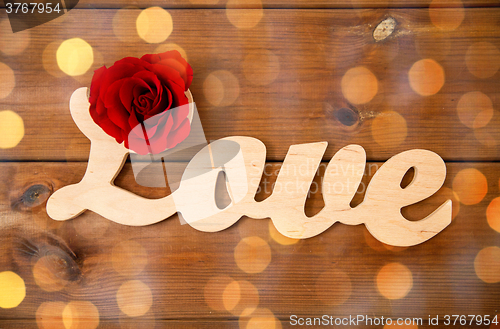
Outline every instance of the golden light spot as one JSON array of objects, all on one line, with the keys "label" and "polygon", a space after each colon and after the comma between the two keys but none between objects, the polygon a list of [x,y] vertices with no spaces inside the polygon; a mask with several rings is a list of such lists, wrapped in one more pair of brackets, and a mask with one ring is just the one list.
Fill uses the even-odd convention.
[{"label": "golden light spot", "polygon": [[122,42],[131,43],[141,41],[140,37],[137,33],[136,23],[140,12],[134,7],[127,7],[118,10],[113,17],[112,23],[114,35]]},{"label": "golden light spot", "polygon": [[230,71],[221,70],[210,73],[205,80],[203,86],[204,95],[208,102],[214,106],[227,106],[233,104],[239,96],[240,89],[238,80]]},{"label": "golden light spot", "polygon": [[479,203],[486,195],[488,190],[488,186],[486,177],[478,170],[474,168],[468,168],[462,170],[458,172],[453,181],[452,187],[454,192],[457,194],[459,199],[461,203],[467,205],[471,205]]},{"label": "golden light spot", "polygon": [[442,66],[432,59],[423,59],[414,63],[409,71],[408,76],[410,85],[413,90],[420,95],[424,96],[428,96],[436,94],[441,89],[444,84],[445,80],[445,75]]},{"label": "golden light spot", "polygon": [[63,40],[58,40],[52,42],[47,45],[42,54],[42,63],[45,70],[50,74],[55,77],[59,78],[65,76],[64,72],[62,72],[58,65],[57,60],[57,51]]},{"label": "golden light spot", "polygon": [[173,22],[170,13],[163,9],[159,7],[151,7],[142,11],[137,18],[136,23],[137,32],[140,37],[145,41],[149,43],[160,43],[164,41],[169,37],[173,30]]},{"label": "golden light spot", "polygon": [[495,150],[494,152],[496,152],[496,146],[497,148],[498,143],[494,136],[489,132],[483,129],[475,129],[474,131],[474,135],[475,139],[485,146]]},{"label": "golden light spot", "polygon": [[466,64],[469,71],[471,73],[475,76],[483,79],[491,77],[496,74],[500,67],[500,52],[498,48],[491,43],[487,42],[478,42],[471,45],[468,49],[466,53]]},{"label": "golden light spot", "polygon": [[495,283],[500,282],[500,248],[496,246],[491,246],[483,249],[478,253],[475,259],[474,264],[475,271],[478,278],[487,283]]},{"label": "golden light spot", "polygon": [[[227,276],[217,276],[210,279],[205,286],[204,291],[204,295],[205,301],[208,306],[214,310],[218,311],[222,311],[226,310],[226,305],[229,305],[227,300],[224,302],[223,296],[225,291],[228,286],[233,285],[235,281],[231,278]],[[226,294],[226,298],[229,298],[229,290]]]},{"label": "golden light spot", "polygon": [[376,281],[378,290],[385,298],[392,299],[400,299],[405,297],[409,293],[413,286],[413,279],[411,271],[405,266],[399,263],[389,263],[382,268],[377,275]]},{"label": "golden light spot", "polygon": [[374,74],[368,69],[362,66],[352,68],[347,71],[342,78],[341,85],[342,93],[347,100],[353,104],[365,104],[372,100],[378,91],[378,81]]},{"label": "golden light spot", "polygon": [[280,322],[269,309],[265,308],[257,308],[251,315],[251,317],[240,317],[239,321],[239,325],[240,329],[282,329]]},{"label": "golden light spot", "polygon": [[151,307],[153,303],[153,298],[152,293],[150,289],[147,285],[142,282],[138,280],[130,280],[121,285],[116,295],[117,302],[119,307],[122,312],[131,317],[135,317],[143,315],[148,312]]},{"label": "golden light spot", "polygon": [[254,51],[248,54],[245,58],[242,64],[243,72],[247,80],[251,83],[255,85],[267,85],[273,82],[278,76],[280,71],[280,67],[279,58],[272,52],[268,50],[260,50],[258,51]]},{"label": "golden light spot", "polygon": [[65,266],[65,261],[58,256],[54,254],[50,254],[40,258],[33,267],[33,274],[35,281],[38,286],[44,290],[49,292],[58,291],[62,289],[67,285],[68,281],[64,279],[59,276],[58,273],[64,270],[61,268]]},{"label": "golden light spot", "polygon": [[492,102],[488,96],[481,92],[477,91],[473,91],[465,94],[461,96],[457,106],[457,110],[460,121],[465,125],[470,128],[480,128],[485,126],[489,123],[493,116],[494,112]]},{"label": "golden light spot", "polygon": [[500,197],[498,197],[492,200],[487,208],[486,213],[487,221],[490,227],[496,231],[500,233]]},{"label": "golden light spot", "polygon": [[394,111],[386,111],[381,113],[373,120],[372,125],[372,136],[377,143],[382,146],[388,148],[396,147],[397,146],[404,142],[407,136],[407,126],[406,121],[403,116],[398,113]]},{"label": "golden light spot", "polygon": [[0,81],[0,99],[7,97],[12,91],[14,89],[15,85],[15,76],[13,71],[9,66],[5,64],[0,62],[0,75],[2,78]]},{"label": "golden light spot", "polygon": [[66,74],[70,76],[77,76],[85,74],[91,67],[94,61],[94,56],[92,47],[85,41],[79,38],[74,38],[63,41],[58,48],[56,54],[57,63],[60,69]]},{"label": "golden light spot", "polygon": [[269,233],[272,239],[276,242],[282,245],[292,245],[297,243],[301,240],[299,239],[295,239],[287,237],[281,234],[275,227],[272,221],[273,220],[269,220],[269,224],[268,225],[269,229]]},{"label": "golden light spot", "polygon": [[344,303],[350,296],[352,291],[351,281],[348,275],[344,272],[340,270],[336,269],[331,269],[333,270],[326,271],[321,274],[316,281],[316,294],[319,299],[323,303],[327,305],[340,305]]},{"label": "golden light spot", "polygon": [[112,255],[112,261],[113,267],[115,271],[123,275],[128,276],[135,276],[142,272],[148,261],[148,256],[146,251],[142,245],[135,241],[131,240],[127,240],[119,243],[113,248]]},{"label": "golden light spot", "polygon": [[5,309],[14,308],[18,306],[24,299],[26,295],[26,289],[24,281],[20,276],[15,273],[11,271],[0,272],[0,307]]},{"label": "golden light spot", "polygon": [[13,148],[13,147],[17,146],[24,136],[24,123],[22,118],[18,114],[14,112],[9,110],[0,111],[0,148],[3,149]]},{"label": "golden light spot", "polygon": [[259,294],[257,289],[249,282],[244,280],[242,281],[234,281],[227,285],[223,293],[223,302],[226,310],[237,316],[247,316],[253,313],[257,307],[259,303]]},{"label": "golden light spot", "polygon": [[11,56],[20,54],[26,49],[30,42],[30,34],[29,30],[26,30],[15,33],[13,33],[8,19],[5,19],[0,22],[0,51],[7,55]]},{"label": "golden light spot", "polygon": [[263,8],[261,0],[228,0],[226,7],[226,15],[228,19],[235,27],[243,29],[253,28],[259,23],[263,16]]},{"label": "golden light spot", "polygon": [[65,329],[94,329],[98,327],[99,323],[99,313],[97,309],[91,302],[85,301],[72,301],[66,305],[62,313],[62,319]]},{"label": "golden light spot", "polygon": [[36,312],[36,320],[37,324],[40,329],[67,329],[64,324],[63,319],[63,312],[66,306],[66,304],[62,302],[43,302],[38,308]]},{"label": "golden light spot", "polygon": [[433,25],[442,30],[447,31],[451,31],[457,29],[461,24],[464,19],[465,15],[465,11],[461,0],[446,0],[446,8],[442,8],[443,0],[433,0],[429,6],[429,14],[431,21]]},{"label": "golden light spot", "polygon": [[234,281],[229,284],[226,287],[223,292],[223,303],[226,310],[231,311],[239,302],[241,297],[240,292],[240,287],[238,281]]},{"label": "golden light spot", "polygon": [[186,61],[188,61],[188,57],[185,50],[180,46],[177,44],[173,43],[169,43],[167,44],[163,44],[159,46],[155,49],[154,53],[161,53],[173,50],[177,50]]},{"label": "golden light spot", "polygon": [[262,238],[255,236],[248,237],[241,240],[236,247],[234,252],[234,256],[237,266],[243,271],[247,273],[259,273],[265,270],[271,261],[271,250],[268,244]]}]

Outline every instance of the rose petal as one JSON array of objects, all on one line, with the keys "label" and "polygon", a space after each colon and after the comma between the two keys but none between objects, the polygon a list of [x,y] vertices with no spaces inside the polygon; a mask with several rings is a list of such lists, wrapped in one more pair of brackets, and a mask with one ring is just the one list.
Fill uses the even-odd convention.
[{"label": "rose petal", "polygon": [[107,134],[116,139],[116,140],[119,144],[123,142],[123,139],[121,134],[122,130],[116,125],[106,116],[97,116],[91,112],[91,115],[93,119]]},{"label": "rose petal", "polygon": [[171,109],[171,114],[173,118],[174,122],[173,130],[174,128],[174,130],[178,128],[183,121],[188,117],[189,111],[189,104],[186,104],[173,109]]},{"label": "rose petal", "polygon": [[121,89],[120,90],[119,97],[121,102],[128,112],[131,112],[134,99],[134,90],[138,85],[144,88],[150,88],[143,80],[136,78],[132,77],[132,78],[123,79],[124,81]]},{"label": "rose petal", "polygon": [[128,124],[128,119],[130,114],[127,110],[123,105],[120,99],[120,90],[124,84],[127,80],[123,79],[118,81],[117,81],[110,86],[107,92],[106,97],[104,101],[110,120],[114,122],[118,126],[125,130],[131,129]]},{"label": "rose petal", "polygon": [[148,134],[150,144],[153,154],[156,154],[164,151],[167,147],[167,137],[173,125],[173,118],[169,115],[165,123],[157,126],[157,133],[152,136]]},{"label": "rose petal", "polygon": [[183,120],[177,129],[170,132],[167,139],[167,146],[169,149],[173,148],[177,145],[183,141],[188,137],[190,133],[191,127],[189,120],[186,118],[187,119]]},{"label": "rose petal", "polygon": [[101,87],[101,83],[104,75],[108,69],[104,66],[94,71],[94,74],[91,83],[90,94],[89,101],[91,104],[96,102],[99,95],[99,91]]},{"label": "rose petal", "polygon": [[170,109],[172,105],[173,101],[172,95],[171,91],[163,87],[162,86],[162,91],[161,96],[159,101],[150,111],[145,117],[145,119],[149,119],[151,117],[155,115],[157,115]]},{"label": "rose petal", "polygon": [[151,64],[152,70],[157,76],[159,80],[165,85],[168,85],[170,90],[172,90],[174,84],[184,92],[185,90],[185,84],[179,72],[172,68],[171,67],[158,64]]}]

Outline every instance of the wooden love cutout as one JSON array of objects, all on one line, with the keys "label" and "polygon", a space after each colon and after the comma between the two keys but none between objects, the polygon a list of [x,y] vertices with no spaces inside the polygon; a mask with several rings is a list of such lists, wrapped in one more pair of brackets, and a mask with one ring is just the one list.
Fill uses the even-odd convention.
[{"label": "wooden love cutout", "polygon": [[[271,218],[279,233],[291,238],[304,239],[320,234],[337,222],[349,225],[365,224],[370,233],[381,242],[396,246],[412,246],[432,238],[451,223],[453,202],[449,199],[424,219],[417,221],[408,221],[401,215],[401,208],[423,200],[437,192],[444,182],[446,171],[445,163],[436,153],[426,150],[416,149],[403,152],[389,159],[373,176],[366,191],[363,202],[354,208],[349,207],[362,177],[366,162],[366,153],[360,145],[348,145],[337,152],[328,164],[322,185],[325,207],[313,217],[306,217],[304,210],[308,190],[326,149],[327,142],[293,145],[289,149],[275,184],[285,187],[279,191],[274,190],[271,196],[261,202],[256,202],[254,198],[264,170],[266,150],[264,145],[259,139],[238,136],[224,138],[212,143],[212,148],[225,141],[238,144],[240,163],[235,160],[202,175],[181,181],[179,188],[168,196],[158,199],[147,199],[113,185],[113,181],[123,166],[128,150],[105,133],[93,121],[90,115],[86,88],[80,88],[73,93],[70,102],[71,115],[79,128],[91,141],[91,149],[86,173],[80,183],[58,189],[48,200],[47,211],[50,217],[56,220],[67,220],[77,216],[86,210],[91,210],[110,220],[124,225],[139,226],[154,224],[167,218],[179,211],[183,216],[189,213],[187,223],[198,231],[215,232],[228,228],[245,215],[254,218]],[[240,196],[224,209],[214,208],[213,192],[218,174],[222,170],[231,173],[228,184],[239,189]],[[416,170],[412,182],[403,189],[400,185],[403,176],[412,167]],[[210,145],[201,150],[190,162],[184,175],[189,174],[189,169],[199,162],[198,155],[206,149],[210,150]],[[350,170],[341,170],[342,175],[331,174],[339,167]],[[353,188],[326,188],[333,186],[348,186],[353,183]],[[243,166],[245,175],[236,172],[238,166]]]}]

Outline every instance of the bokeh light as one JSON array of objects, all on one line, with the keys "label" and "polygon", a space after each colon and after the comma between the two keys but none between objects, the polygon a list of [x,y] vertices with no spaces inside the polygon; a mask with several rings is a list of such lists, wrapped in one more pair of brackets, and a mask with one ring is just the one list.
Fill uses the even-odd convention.
[{"label": "bokeh light", "polygon": [[267,242],[258,236],[251,236],[243,239],[239,242],[234,251],[234,256],[237,266],[244,272],[253,274],[255,273],[259,273],[265,270],[271,261],[271,249]]},{"label": "bokeh light", "polygon": [[163,44],[159,46],[155,49],[154,53],[161,53],[173,50],[177,50],[186,61],[189,62],[189,60],[186,52],[180,45],[173,43],[169,43],[167,44]]},{"label": "bokeh light", "polygon": [[417,93],[422,96],[428,96],[436,94],[441,89],[444,84],[445,80],[445,75],[442,66],[432,59],[423,59],[414,63],[408,73],[409,81],[411,88]]},{"label": "bokeh light", "polygon": [[385,298],[390,299],[400,299],[405,297],[409,293],[413,286],[413,277],[411,271],[407,267],[402,264],[398,263],[390,263],[386,265],[378,272],[376,280],[378,290]]},{"label": "bokeh light", "polygon": [[24,123],[22,118],[18,114],[14,112],[9,110],[0,111],[0,148],[3,149],[13,148],[13,147],[17,146],[24,136]]},{"label": "bokeh light", "polygon": [[443,0],[433,0],[429,6],[429,14],[432,24],[438,28],[445,31],[451,31],[457,29],[461,24],[464,19],[465,15],[465,11],[461,0],[446,0],[446,8],[442,8]]},{"label": "bokeh light", "polygon": [[389,148],[395,147],[399,145],[404,142],[407,136],[407,125],[406,121],[403,116],[398,113],[394,111],[386,111],[381,113],[373,120],[372,125],[372,136],[376,143],[384,147]]},{"label": "bokeh light", "polygon": [[50,74],[55,77],[59,78],[65,76],[64,72],[59,68],[57,61],[57,51],[60,45],[62,44],[63,40],[57,40],[48,44],[45,48],[42,54],[42,63],[45,70]]},{"label": "bokeh light", "polygon": [[269,220],[269,224],[268,225],[269,229],[269,233],[272,239],[276,242],[282,245],[292,245],[297,243],[301,240],[299,239],[295,239],[287,237],[281,234],[275,227],[272,221],[273,220]]},{"label": "bokeh light", "polygon": [[494,111],[491,99],[483,93],[478,91],[473,91],[462,95],[457,105],[457,111],[460,121],[469,128],[474,128],[474,129],[483,127],[487,125],[493,117]]},{"label": "bokeh light", "polygon": [[135,276],[142,272],[148,261],[148,257],[147,253],[145,249],[142,245],[135,241],[131,240],[121,242],[114,247],[112,253],[112,261],[113,267],[115,271],[123,275],[128,276]]},{"label": "bokeh light", "polygon": [[0,75],[2,78],[0,81],[0,99],[7,97],[12,91],[14,89],[15,85],[15,76],[13,71],[9,66],[5,64],[0,62]]},{"label": "bokeh light", "polygon": [[[206,304],[212,309],[218,311],[225,311],[228,304],[230,304],[229,300],[224,301],[224,292],[228,286],[234,287],[235,280],[227,276],[216,276],[211,278],[210,278],[204,288],[204,296]],[[226,300],[231,297],[227,295],[231,292],[229,290],[226,294]],[[236,298],[235,296],[232,298]],[[239,283],[238,286],[239,289]]]},{"label": "bokeh light", "polygon": [[488,190],[488,186],[486,177],[478,170],[474,168],[468,168],[462,170],[458,172],[456,176],[454,177],[452,186],[453,190],[458,196],[461,203],[465,205],[472,205],[481,202],[486,195]]},{"label": "bokeh light", "polygon": [[239,281],[234,281],[227,285],[222,294],[223,302],[225,309],[230,312],[234,315],[239,316],[247,316],[253,313],[259,304],[259,294],[257,289],[250,282],[243,280]]},{"label": "bokeh light", "polygon": [[362,66],[352,68],[347,71],[342,78],[341,85],[342,92],[345,98],[352,104],[365,104],[372,100],[378,91],[378,81],[374,74],[370,70]]},{"label": "bokeh light", "polygon": [[494,230],[500,233],[500,197],[496,197],[498,198],[493,199],[488,206],[486,212],[487,221],[490,227]]},{"label": "bokeh light", "polygon": [[38,308],[36,312],[36,321],[39,329],[69,329],[64,326],[63,317],[63,312],[67,304],[58,301],[56,302],[45,302],[41,304]]},{"label": "bokeh light", "polygon": [[24,299],[26,295],[26,289],[24,281],[19,275],[11,271],[4,271],[0,273],[0,307],[5,309],[14,308],[18,306]]},{"label": "bokeh light", "polygon": [[145,41],[149,43],[160,43],[165,41],[169,37],[173,30],[173,22],[170,13],[163,9],[159,7],[151,7],[142,11],[137,18],[136,23],[137,32],[140,37]]},{"label": "bokeh light", "polygon": [[476,129],[473,131],[475,139],[481,143],[483,145],[489,148],[496,154],[498,142],[496,138],[485,128],[486,129]]},{"label": "bokeh light", "polygon": [[475,76],[483,79],[491,77],[496,74],[500,67],[500,51],[496,46],[489,42],[478,42],[471,45],[468,49],[466,53],[466,64],[469,71],[471,73]]},{"label": "bokeh light", "polygon": [[280,322],[269,309],[265,308],[258,308],[252,313],[251,317],[240,317],[239,322],[239,329],[281,329],[282,327]]},{"label": "bokeh light", "polygon": [[233,104],[239,96],[240,90],[238,79],[234,76],[231,72],[222,70],[212,72],[208,75],[203,84],[203,89],[205,97],[208,101],[208,102],[214,106],[227,106]]},{"label": "bokeh light", "polygon": [[326,271],[321,274],[316,281],[316,295],[320,301],[324,304],[329,305],[340,305],[344,303],[350,296],[352,291],[352,287],[350,278],[346,273],[338,269],[331,269],[333,270]]},{"label": "bokeh light", "polygon": [[138,280],[131,280],[122,284],[117,292],[116,297],[118,305],[121,311],[128,316],[133,317],[141,316],[147,313],[151,307],[153,303],[153,298],[152,293],[150,289],[147,285],[142,282]]},{"label": "bokeh light", "polygon": [[98,327],[99,323],[99,313],[97,308],[91,302],[85,301],[72,301],[66,305],[62,313],[62,321],[66,329],[94,329]]},{"label": "bokeh light", "polygon": [[28,46],[31,38],[29,30],[20,31],[13,34],[10,23],[8,19],[3,19],[0,23],[0,51],[6,55],[10,56],[17,55],[23,52]]},{"label": "bokeh light", "polygon": [[92,47],[87,42],[80,38],[72,38],[62,42],[58,48],[56,54],[57,63],[60,69],[66,74],[70,76],[79,76],[85,74],[91,67],[94,61],[94,55]]},{"label": "bokeh light", "polygon": [[262,18],[264,13],[262,4],[261,0],[228,0],[226,4],[226,15],[228,19],[235,27],[243,29],[253,28],[259,23]]},{"label": "bokeh light", "polygon": [[115,14],[112,21],[113,31],[115,35],[119,40],[123,42],[130,43],[141,41],[141,39],[137,33],[137,29],[136,25],[137,19],[140,13],[140,10],[133,10],[137,8],[131,7],[126,7],[118,10]]},{"label": "bokeh light", "polygon": [[496,246],[491,246],[483,249],[478,253],[474,261],[474,266],[476,274],[478,278],[487,283],[495,283],[500,282],[500,248]]},{"label": "bokeh light", "polygon": [[250,52],[245,58],[242,64],[243,72],[247,80],[254,85],[267,85],[273,82],[278,77],[280,70],[280,65],[279,58],[274,53],[269,50],[259,50]]}]

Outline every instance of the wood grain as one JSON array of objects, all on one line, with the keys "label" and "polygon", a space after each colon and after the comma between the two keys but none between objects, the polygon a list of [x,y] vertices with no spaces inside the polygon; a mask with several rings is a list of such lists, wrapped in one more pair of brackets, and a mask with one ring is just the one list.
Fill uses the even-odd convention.
[{"label": "wood grain", "polygon": [[[497,110],[484,128],[472,129],[461,123],[456,109],[461,96],[469,92],[481,91],[490,99],[494,110],[500,103],[500,81],[498,72],[490,78],[482,79],[470,73],[466,64],[467,50],[476,42],[488,42],[498,50],[500,31],[497,26],[500,9],[467,8],[463,22],[456,30],[446,31],[432,25],[427,9],[348,10],[264,10],[262,20],[253,29],[238,29],[228,21],[225,10],[170,10],[174,24],[173,34],[163,43],[176,43],[184,49],[196,74],[191,88],[208,141],[234,135],[251,136],[261,140],[267,145],[267,160],[282,161],[290,144],[326,141],[330,144],[323,160],[329,160],[337,150],[348,144],[360,144],[366,149],[368,160],[382,161],[401,151],[414,148],[430,149],[449,161],[495,161],[499,159],[500,117]],[[64,16],[30,31],[30,43],[22,53],[14,56],[0,55],[0,61],[8,65],[16,75],[16,87],[2,102],[3,106],[17,112],[25,122],[25,137],[16,148],[0,150],[0,159],[11,161],[19,160],[86,161],[90,144],[72,122],[68,106],[70,94],[77,88],[90,85],[93,70],[127,56],[139,56],[155,52],[158,44],[147,44],[138,37],[135,30],[135,17],[141,11],[125,10],[130,16],[117,28],[122,40],[114,34],[113,23],[117,10],[75,10]],[[82,38],[93,47],[95,60],[87,73],[76,78],[65,76],[57,67],[54,48],[41,55],[47,46],[75,36]],[[350,68],[365,66],[378,80],[378,92],[369,103],[355,105],[342,95],[341,80]],[[421,96],[412,90],[408,81],[408,73],[413,64],[424,58],[433,58],[444,70],[445,85],[435,95]],[[372,33],[376,26],[387,17],[393,17],[397,23],[394,32],[381,42],[375,42]],[[227,99],[207,79],[212,73],[228,94],[240,94],[234,99]],[[237,84],[223,78],[228,75],[217,76],[219,70],[229,71]],[[490,57],[478,56],[472,64],[482,63]],[[266,68],[257,70],[259,63],[270,63]],[[60,77],[54,77],[45,71],[44,64],[49,70]],[[221,103],[215,107],[208,99]]]},{"label": "wood grain", "polygon": [[[478,278],[474,269],[474,260],[480,249],[498,244],[498,234],[487,225],[485,210],[492,199],[498,197],[499,165],[486,163],[448,163],[445,189],[435,196],[405,210],[404,214],[410,219],[419,219],[427,215],[453,193],[448,190],[458,172],[467,168],[474,168],[482,172],[487,180],[488,193],[478,204],[466,206],[453,199],[455,218],[450,226],[426,243],[408,248],[390,248],[372,239],[364,227],[337,224],[319,236],[288,245],[279,244],[272,237],[268,219],[244,218],[226,230],[210,234],[197,231],[186,225],[180,225],[176,216],[155,225],[140,228],[118,225],[90,212],[68,222],[53,222],[44,211],[48,193],[32,193],[34,189],[38,191],[54,191],[65,185],[78,182],[85,172],[86,163],[0,163],[2,235],[0,247],[0,268],[15,271],[24,279],[27,287],[27,297],[16,309],[0,309],[0,319],[32,319],[43,302],[91,301],[96,307],[105,327],[108,320],[110,329],[129,318],[121,312],[116,302],[116,294],[122,284],[132,279],[144,282],[152,293],[153,303],[148,312],[135,320],[169,324],[168,319],[187,324],[194,319],[207,319],[206,327],[221,325],[231,327],[231,322],[237,326],[238,317],[228,311],[211,309],[223,290],[212,290],[207,301],[205,290],[211,278],[223,276],[250,282],[259,292],[259,308],[267,308],[286,326],[290,313],[306,316],[369,314],[389,317],[456,314],[495,314],[500,296],[499,284],[488,284]],[[387,300],[377,291],[376,276],[381,267],[392,262],[401,263],[412,272],[413,286],[405,299]],[[269,246],[271,261],[261,273],[251,274],[239,268],[236,250],[245,238],[259,239]],[[117,177],[116,184],[145,197],[157,198],[169,194],[167,189],[141,187],[135,183],[130,165],[126,164],[121,174]],[[53,292],[43,291],[34,279],[34,268],[41,258],[49,255],[61,260],[62,266],[54,267],[48,266],[44,276],[36,275],[44,284],[62,283],[61,289]],[[270,184],[274,183],[281,163],[268,163],[257,199],[262,200],[270,195]],[[320,193],[312,193],[306,204],[306,214],[316,214],[323,206]],[[362,182],[366,184],[381,163],[368,163]],[[116,246],[125,242],[140,248],[132,252]],[[359,204],[364,193],[357,193],[352,204]],[[322,163],[315,182],[319,182],[325,167]],[[265,255],[259,253],[253,258],[257,265]],[[240,303],[250,303],[244,296]]]}]

